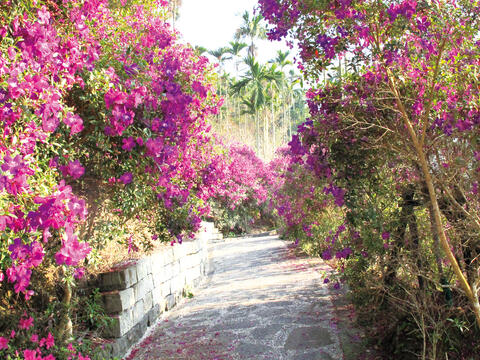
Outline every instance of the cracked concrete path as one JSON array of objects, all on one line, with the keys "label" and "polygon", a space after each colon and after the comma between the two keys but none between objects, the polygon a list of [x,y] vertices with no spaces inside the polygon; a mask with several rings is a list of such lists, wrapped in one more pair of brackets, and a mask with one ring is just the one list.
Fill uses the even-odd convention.
[{"label": "cracked concrete path", "polygon": [[194,297],[186,300],[163,317],[145,339],[132,350],[129,359],[151,360],[232,360],[236,359],[307,360],[340,360],[344,358],[341,341],[336,324],[336,317],[329,288],[323,282],[321,271],[330,271],[329,267],[319,259],[296,258],[285,242],[275,236],[228,239],[222,243],[212,244],[212,273],[206,283],[194,291]]}]

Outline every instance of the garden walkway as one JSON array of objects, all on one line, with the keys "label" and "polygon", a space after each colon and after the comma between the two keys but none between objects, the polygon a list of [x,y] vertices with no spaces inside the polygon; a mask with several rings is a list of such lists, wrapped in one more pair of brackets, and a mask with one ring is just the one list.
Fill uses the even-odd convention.
[{"label": "garden walkway", "polygon": [[323,283],[322,272],[328,272],[329,268],[319,259],[297,258],[285,242],[274,236],[229,239],[212,245],[212,269],[208,280],[194,292],[193,298],[186,300],[164,316],[139,346],[133,349],[128,359],[153,360],[228,360],[233,359],[310,360],[327,360],[360,359],[358,340],[353,329],[346,323],[348,308],[334,299],[339,297]]}]

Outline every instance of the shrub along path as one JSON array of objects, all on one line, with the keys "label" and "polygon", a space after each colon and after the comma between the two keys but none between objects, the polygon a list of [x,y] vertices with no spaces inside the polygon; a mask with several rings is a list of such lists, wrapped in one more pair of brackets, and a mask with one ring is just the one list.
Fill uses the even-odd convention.
[{"label": "shrub along path", "polygon": [[324,284],[322,272],[330,272],[329,267],[319,259],[297,258],[285,242],[274,236],[228,239],[224,242],[213,244],[212,274],[207,281],[194,295],[167,314],[141,343],[131,353],[128,359],[169,359],[202,360],[255,359],[336,360],[361,358],[359,342],[344,315],[339,316],[345,309],[335,305],[336,291],[330,289]]}]

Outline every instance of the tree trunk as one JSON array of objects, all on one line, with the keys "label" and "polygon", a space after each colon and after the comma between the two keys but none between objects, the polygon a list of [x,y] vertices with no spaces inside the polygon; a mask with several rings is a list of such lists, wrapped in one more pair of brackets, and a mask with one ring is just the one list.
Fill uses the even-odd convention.
[{"label": "tree trunk", "polygon": [[[451,248],[444,230],[442,219],[442,215],[439,206],[432,176],[429,167],[426,155],[423,148],[423,141],[420,141],[410,120],[404,106],[397,88],[390,73],[388,76],[389,85],[394,95],[409,135],[415,149],[417,156],[417,160],[421,169],[424,180],[427,187],[430,200],[432,207],[437,232],[439,236],[440,243],[450,263],[461,288],[469,300],[478,325],[480,328],[480,305],[478,292],[474,292],[458,263],[454,254]],[[477,290],[476,286],[472,287]]]},{"label": "tree trunk", "polygon": [[70,283],[66,281],[64,289],[64,297],[62,302],[63,304],[63,312],[61,320],[58,329],[59,338],[63,341],[68,341],[73,338],[73,328],[71,319],[70,315],[70,311],[72,295],[72,289]]},{"label": "tree trunk", "polygon": [[268,111],[265,111],[264,121],[263,138],[263,158],[266,159],[267,157],[267,151],[268,143],[267,145],[268,137],[268,129],[269,125],[268,122]]}]

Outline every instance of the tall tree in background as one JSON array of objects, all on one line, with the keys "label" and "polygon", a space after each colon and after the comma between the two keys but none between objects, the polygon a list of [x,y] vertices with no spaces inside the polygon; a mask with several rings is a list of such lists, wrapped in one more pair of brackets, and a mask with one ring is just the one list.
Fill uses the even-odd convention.
[{"label": "tall tree in background", "polygon": [[172,26],[174,30],[175,28],[175,23],[179,16],[179,10],[182,4],[182,0],[170,0],[169,3],[168,7],[168,11],[172,20]]},{"label": "tall tree in background", "polygon": [[[280,73],[276,71],[276,67],[269,67],[259,64],[254,57],[249,56],[244,60],[248,68],[247,73],[243,75],[243,79],[234,84],[231,89],[233,95],[240,93],[243,89],[248,88],[250,93],[250,101],[254,102],[254,108],[258,110],[262,108],[265,104],[266,96],[266,90],[271,82],[279,82],[281,77]],[[256,111],[255,116],[256,140],[256,150],[260,152],[260,132],[259,111]],[[266,127],[266,119],[264,122],[264,142],[267,142]]]},{"label": "tall tree in background", "polygon": [[236,40],[247,38],[250,40],[249,53],[251,57],[255,56],[256,49],[255,42],[256,39],[266,39],[266,29],[263,23],[263,19],[262,15],[251,15],[246,10],[242,16],[243,22],[239,29],[237,29],[235,36]]},{"label": "tall tree in background", "polygon": [[[290,140],[295,125],[303,122],[306,115],[304,100],[303,83],[298,80],[298,75],[291,66],[290,55],[289,51],[278,51],[275,57],[266,64],[259,64],[255,56],[256,40],[265,38],[265,30],[262,15],[253,16],[246,12],[242,15],[243,23],[235,35],[235,39],[229,42],[228,46],[223,46],[217,49],[206,51],[201,47],[196,48],[197,55],[206,52],[219,64],[217,71],[217,93],[224,98],[224,103],[214,122],[215,130],[227,139],[246,143],[256,150],[258,156],[268,159],[274,155],[276,147],[284,145]],[[301,97],[297,98],[293,92],[298,92]],[[289,72],[296,74],[293,77]],[[240,41],[245,38],[245,42]]]}]

